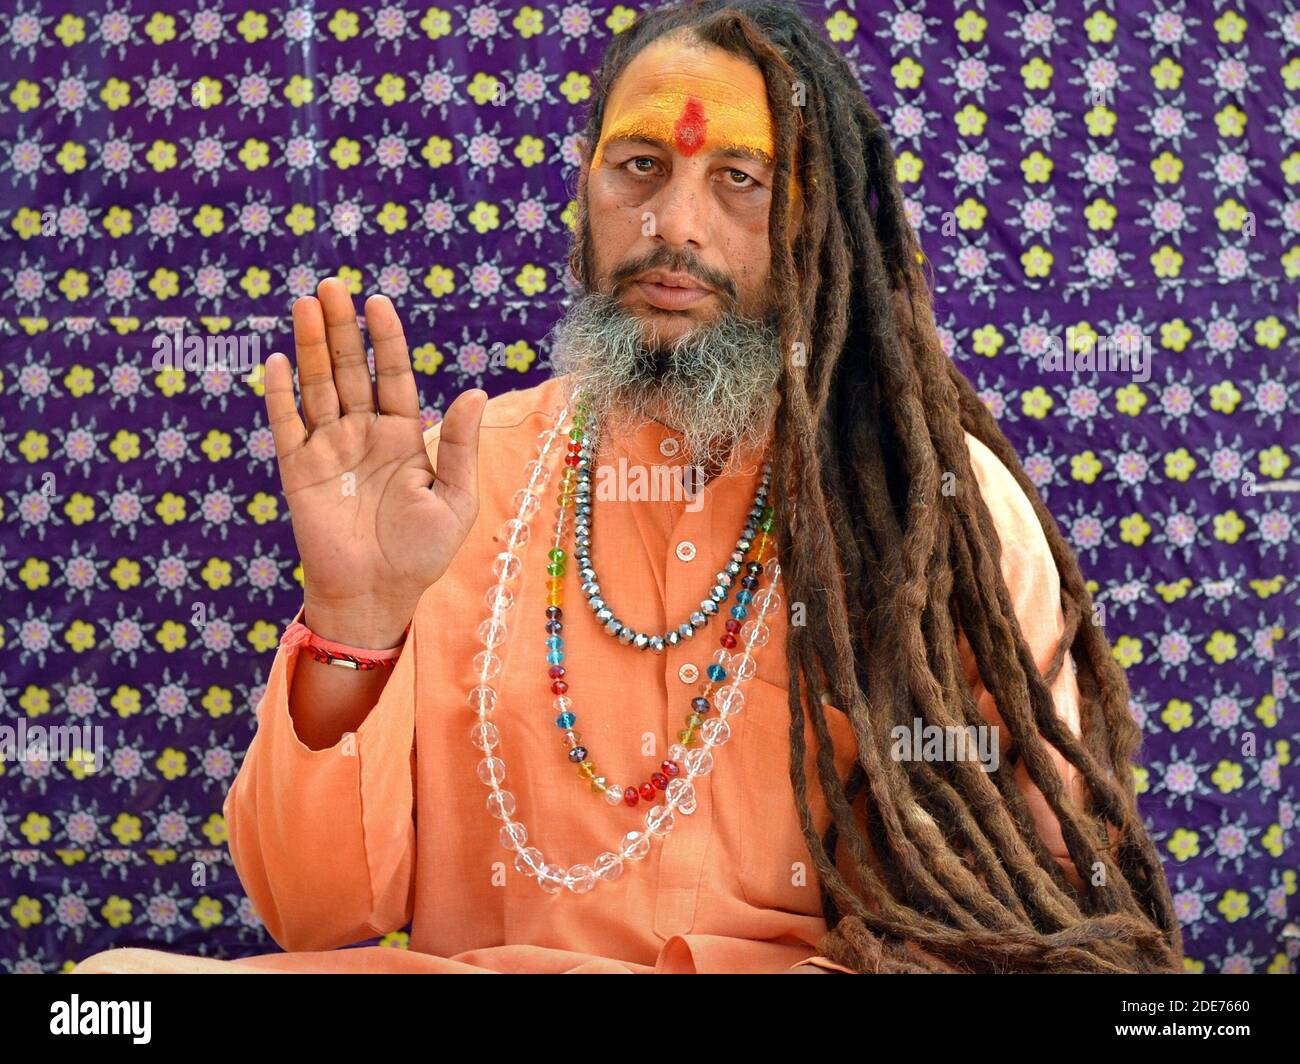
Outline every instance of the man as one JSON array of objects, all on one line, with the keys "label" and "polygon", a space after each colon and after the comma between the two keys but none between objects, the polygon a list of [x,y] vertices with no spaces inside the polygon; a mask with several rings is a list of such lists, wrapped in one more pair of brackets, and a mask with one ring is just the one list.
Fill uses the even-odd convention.
[{"label": "man", "polygon": [[[374,296],[365,305],[375,358],[374,387],[349,295],[335,278],[294,306],[301,419],[286,357],[267,362],[267,407],[305,577],[304,604],[273,663],[255,738],[224,806],[242,884],[284,953],[225,964],[136,950],[97,955],[77,970],[692,971],[1177,971],[1182,945],[1162,869],[1136,808],[1129,762],[1137,741],[1123,678],[1098,627],[1077,563],[989,413],[938,346],[915,238],[904,217],[886,133],[841,58],[792,7],[707,3],[652,12],[616,40],[605,58],[587,133],[572,268],[584,291],[555,331],[555,379],[494,398],[467,391],[424,437],[406,343],[392,304]],[[411,921],[410,949],[336,949]]]}]

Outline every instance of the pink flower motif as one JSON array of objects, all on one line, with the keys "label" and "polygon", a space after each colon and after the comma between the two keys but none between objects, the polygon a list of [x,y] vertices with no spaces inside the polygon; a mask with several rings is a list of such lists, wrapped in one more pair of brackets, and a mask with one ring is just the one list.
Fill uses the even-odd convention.
[{"label": "pink flower motif", "polygon": [[218,139],[211,137],[203,137],[196,141],[193,152],[193,162],[197,169],[205,172],[209,172],[219,169],[225,162],[225,148]]},{"label": "pink flower motif", "polygon": [[328,94],[332,102],[340,106],[348,106],[357,102],[361,95],[361,82],[355,75],[348,73],[341,73],[329,80]]},{"label": "pink flower motif", "polygon": [[[1236,186],[1241,184],[1249,174],[1249,166],[1246,160],[1241,154],[1234,152],[1226,152],[1215,161],[1215,174],[1219,181],[1225,184]],[[1298,120],[1295,129],[1290,135],[1294,137],[1300,135],[1300,120]],[[1295,109],[1297,116],[1300,116],[1300,109]]]},{"label": "pink flower motif", "polygon": [[1138,452],[1129,451],[1119,455],[1116,462],[1116,469],[1120,482],[1126,484],[1138,484],[1146,479],[1150,470],[1149,463],[1145,456]]},{"label": "pink flower motif", "polygon": [[494,265],[484,263],[477,266],[470,272],[470,286],[476,295],[483,297],[488,297],[495,294],[501,288],[501,273]]},{"label": "pink flower motif", "polygon": [[378,275],[377,282],[381,293],[392,298],[397,298],[405,295],[410,289],[410,274],[404,267],[397,265],[388,265],[383,268]]},{"label": "pink flower motif", "polygon": [[999,418],[1005,413],[1006,407],[1005,398],[999,393],[987,390],[977,393],[980,399],[990,410],[993,414],[995,418]]},{"label": "pink flower motif", "polygon": [[921,41],[925,35],[925,29],[923,17],[914,11],[903,11],[897,13],[891,20],[892,34],[900,43],[910,45]]},{"label": "pink flower motif", "polygon": [[310,40],[314,33],[315,23],[312,11],[307,8],[299,8],[286,11],[282,24],[286,36],[290,41],[302,42]]},{"label": "pink flower motif", "polygon": [[381,39],[389,41],[400,39],[405,33],[407,28],[407,15],[400,6],[390,5],[380,9],[375,17],[374,24],[376,33]]},{"label": "pink flower motif", "polygon": [[25,13],[20,13],[11,21],[9,38],[20,47],[26,47],[34,44],[41,38],[41,28],[39,19],[33,15]]},{"label": "pink flower motif", "polygon": [[260,428],[248,435],[247,450],[250,456],[258,460],[269,460],[275,457],[275,451],[273,435],[268,428]]},{"label": "pink flower motif", "polygon": [[69,77],[60,80],[56,87],[55,94],[55,101],[61,109],[67,111],[74,111],[84,106],[88,98],[88,91],[83,79],[79,77]]},{"label": "pink flower motif", "polygon": [[394,135],[386,135],[379,140],[376,147],[376,158],[380,165],[389,168],[395,168],[403,165],[407,160],[409,156],[407,145],[401,137]]},{"label": "pink flower motif", "polygon": [[1095,548],[1101,544],[1104,532],[1101,524],[1094,516],[1084,516],[1071,523],[1071,538],[1079,549]]},{"label": "pink flower motif", "polygon": [[1153,35],[1159,43],[1168,45],[1182,42],[1185,38],[1186,28],[1184,21],[1181,15],[1175,12],[1167,11],[1161,11],[1152,19],[1152,31]]},{"label": "pink flower motif", "polygon": [[471,9],[466,20],[467,27],[471,35],[482,39],[496,34],[500,26],[500,20],[498,14],[491,6],[481,5]]},{"label": "pink flower motif", "polygon": [[1186,547],[1195,543],[1197,528],[1194,520],[1189,514],[1175,513],[1167,521],[1165,527],[1165,533],[1172,544],[1178,547]]},{"label": "pink flower motif", "polygon": [[1168,766],[1165,775],[1165,783],[1174,794],[1185,794],[1192,793],[1196,788],[1197,778],[1194,766],[1187,762],[1179,761]]},{"label": "pink flower motif", "polygon": [[114,395],[126,397],[134,395],[139,392],[142,380],[139,370],[135,366],[119,365],[113,368],[109,376],[109,384],[110,390]]},{"label": "pink flower motif", "polygon": [[265,105],[271,97],[271,91],[270,86],[266,78],[260,75],[249,75],[240,80],[237,93],[239,99],[245,106],[254,107]]},{"label": "pink flower motif", "polygon": [[1180,633],[1168,633],[1160,639],[1158,646],[1158,653],[1162,662],[1171,665],[1179,665],[1184,663],[1191,657],[1191,645],[1186,636]]},{"label": "pink flower motif", "polygon": [[1223,247],[1215,254],[1214,261],[1216,271],[1221,280],[1234,280],[1243,277],[1249,271],[1249,258],[1243,249],[1235,247]]},{"label": "pink flower motif", "polygon": [[1183,384],[1173,384],[1163,390],[1161,397],[1162,408],[1168,413],[1174,416],[1182,416],[1190,413],[1193,408],[1194,402],[1191,390]]},{"label": "pink flower motif", "polygon": [[961,181],[968,184],[978,184],[987,178],[989,174],[989,169],[987,161],[983,155],[973,152],[964,152],[957,158],[955,166],[956,173]]},{"label": "pink flower motif", "polygon": [[344,201],[335,205],[331,211],[331,224],[341,236],[352,236],[361,228],[363,217],[361,207],[356,202]]},{"label": "pink flower motif", "polygon": [[67,238],[76,238],[82,236],[88,231],[90,225],[88,213],[78,205],[70,205],[59,210],[57,218],[57,225],[60,233]]},{"label": "pink flower motif", "polygon": [[1050,231],[1055,219],[1055,211],[1050,201],[1043,199],[1029,199],[1021,210],[1021,221],[1030,231],[1038,233]]},{"label": "pink flower motif", "polygon": [[272,216],[268,207],[262,203],[251,203],[246,205],[240,210],[239,221],[240,228],[251,235],[262,235],[270,229],[272,222]]},{"label": "pink flower motif", "polygon": [[1107,94],[1118,86],[1119,80],[1119,71],[1114,61],[1104,58],[1095,58],[1084,66],[1084,77],[1086,85],[1090,88],[1107,90]]},{"label": "pink flower motif", "polygon": [[425,206],[423,213],[424,224],[431,231],[437,233],[443,233],[451,229],[454,223],[454,208],[447,200],[434,200]]},{"label": "pink flower motif", "polygon": [[537,199],[526,199],[519,203],[515,212],[515,221],[521,230],[531,233],[539,231],[544,228],[546,219],[544,205]]},{"label": "pink flower motif", "polygon": [[453,79],[447,73],[440,71],[431,71],[424,76],[421,81],[421,95],[427,102],[435,104],[444,104],[452,98],[454,91]]},{"label": "pink flower motif", "polygon": [[1157,135],[1165,137],[1178,137],[1184,135],[1187,130],[1185,117],[1181,109],[1167,105],[1156,108],[1152,116],[1152,126]]},{"label": "pink flower motif", "polygon": [[25,268],[20,270],[15,274],[14,289],[19,299],[25,301],[33,301],[44,295],[46,288],[45,278],[35,268]]},{"label": "pink flower motif", "polygon": [[143,511],[143,506],[137,494],[133,492],[119,492],[114,495],[110,503],[110,513],[116,522],[123,524],[131,524],[139,519]]},{"label": "pink flower motif", "polygon": [[40,168],[42,160],[42,152],[39,142],[33,141],[21,141],[15,145],[10,157],[11,162],[16,172],[26,175],[37,172]]},{"label": "pink flower motif", "polygon": [[960,87],[968,91],[977,91],[987,86],[989,78],[988,66],[981,60],[968,57],[957,64],[954,73],[955,79]]},{"label": "pink flower motif", "polygon": [[287,142],[285,152],[285,160],[290,169],[306,169],[315,163],[317,156],[317,149],[315,143],[309,138],[302,136],[294,136]]},{"label": "pink flower motif", "polygon": [[1119,175],[1119,165],[1114,155],[1106,152],[1094,152],[1089,155],[1085,161],[1085,173],[1089,181],[1095,184],[1109,184]]},{"label": "pink flower motif", "polygon": [[1165,199],[1157,201],[1151,212],[1151,220],[1156,229],[1166,233],[1179,231],[1186,220],[1186,216],[1183,206],[1176,200]]},{"label": "pink flower motif", "polygon": [[1287,390],[1279,381],[1264,381],[1255,389],[1254,398],[1256,404],[1265,414],[1282,414],[1286,408],[1287,402]]},{"label": "pink flower motif", "polygon": [[202,296],[209,298],[215,298],[225,293],[227,286],[227,281],[224,271],[217,266],[209,265],[200,268],[195,275],[195,287]]},{"label": "pink flower motif", "polygon": [[41,397],[48,393],[52,380],[47,367],[32,364],[24,367],[19,373],[18,378],[20,392],[25,396],[32,397]]},{"label": "pink flower motif", "polygon": [[514,80],[514,91],[516,96],[524,102],[529,104],[536,103],[545,96],[545,82],[543,76],[537,71],[527,70],[520,73]]},{"label": "pink flower motif", "polygon": [[482,167],[492,166],[501,160],[501,150],[499,142],[496,137],[488,134],[478,134],[470,139],[468,152],[471,161],[475,166]]},{"label": "pink flower motif", "polygon": [[86,461],[92,459],[98,450],[92,433],[84,429],[78,429],[71,432],[64,441],[64,452],[71,461]]},{"label": "pink flower motif", "polygon": [[218,619],[210,621],[202,630],[200,640],[206,650],[218,653],[229,651],[235,644],[234,632],[230,624],[224,620]]},{"label": "pink flower motif", "polygon": [[481,343],[471,342],[461,346],[458,353],[457,361],[460,368],[470,374],[480,374],[488,368],[488,351]]},{"label": "pink flower motif", "polygon": [[1241,707],[1237,700],[1229,696],[1220,696],[1213,699],[1210,704],[1209,711],[1210,720],[1219,728],[1224,729],[1233,727],[1240,721],[1242,714]]},{"label": "pink flower motif", "polygon": [[1050,42],[1053,38],[1055,27],[1054,20],[1047,13],[1040,11],[1035,11],[1027,14],[1022,23],[1025,39],[1030,43],[1040,45]]},{"label": "pink flower motif", "polygon": [[1240,340],[1240,333],[1236,324],[1228,319],[1216,319],[1210,323],[1206,331],[1206,337],[1211,350],[1221,353],[1235,348]]},{"label": "pink flower motif", "polygon": [[135,280],[130,271],[123,267],[114,267],[107,271],[104,280],[104,284],[107,294],[113,299],[127,299],[135,292],[136,287]]},{"label": "pink flower motif", "polygon": [[1292,534],[1292,521],[1285,511],[1279,510],[1271,510],[1262,516],[1259,523],[1259,528],[1263,541],[1269,545],[1276,545],[1289,542]]},{"label": "pink flower motif", "polygon": [[220,15],[213,11],[201,10],[195,13],[190,25],[191,31],[196,40],[202,43],[211,43],[221,38],[223,31],[223,23]]},{"label": "pink flower motif", "polygon": [[279,580],[279,569],[273,559],[265,557],[260,557],[252,559],[248,569],[248,578],[250,585],[257,589],[262,590],[273,588]]},{"label": "pink flower motif", "polygon": [[1071,414],[1081,418],[1090,418],[1096,416],[1101,404],[1100,396],[1095,388],[1084,386],[1073,388],[1068,394],[1066,404]]},{"label": "pink flower motif", "polygon": [[100,33],[106,42],[111,45],[123,44],[130,36],[130,20],[124,13],[111,11],[106,13],[100,22]]},{"label": "pink flower motif", "polygon": [[229,494],[219,491],[206,494],[202,500],[200,509],[204,520],[211,523],[219,524],[227,522],[232,517],[234,510],[234,504]]},{"label": "pink flower motif", "polygon": [[980,247],[967,246],[962,248],[955,257],[956,268],[960,276],[966,279],[976,279],[984,276],[988,268],[988,258],[986,252]]},{"label": "pink flower motif", "polygon": [[147,227],[152,234],[159,237],[165,237],[173,234],[179,229],[179,215],[175,208],[167,204],[158,204],[149,209],[146,221]]},{"label": "pink flower motif", "polygon": [[175,105],[179,97],[179,90],[174,80],[170,77],[160,75],[149,79],[146,85],[145,96],[148,103],[155,108],[166,109]]},{"label": "pink flower motif", "polygon": [[590,13],[584,6],[576,5],[569,5],[560,12],[559,24],[562,32],[567,36],[573,38],[584,36],[590,31],[592,24],[592,17]]},{"label": "pink flower motif", "polygon": [[918,135],[926,126],[924,112],[912,104],[903,104],[896,109],[891,119],[890,125],[895,137],[906,137]]},{"label": "pink flower motif", "polygon": [[1049,108],[1040,104],[1034,104],[1026,109],[1022,122],[1025,131],[1032,136],[1041,137],[1047,136],[1055,129],[1056,123],[1054,114]]},{"label": "pink flower motif", "polygon": [[1244,461],[1237,450],[1229,448],[1221,448],[1212,453],[1209,466],[1214,477],[1218,480],[1223,482],[1234,481],[1238,479],[1244,466]]},{"label": "pink flower motif", "polygon": [[580,133],[572,133],[562,139],[560,153],[562,161],[570,167],[578,167],[581,163],[581,153],[580,149],[581,137]]}]

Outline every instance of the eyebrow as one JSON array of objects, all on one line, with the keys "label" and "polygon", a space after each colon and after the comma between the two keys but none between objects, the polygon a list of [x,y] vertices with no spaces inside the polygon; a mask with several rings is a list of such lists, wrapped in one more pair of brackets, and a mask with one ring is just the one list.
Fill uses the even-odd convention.
[{"label": "eyebrow", "polygon": [[[716,158],[721,156],[745,159],[758,163],[770,168],[774,167],[776,161],[767,153],[751,146],[732,144],[725,144],[709,152],[709,158]],[[667,152],[674,152],[672,145],[654,136],[643,133],[630,132],[613,137],[606,143],[605,150],[617,145],[641,143],[656,147]]]}]

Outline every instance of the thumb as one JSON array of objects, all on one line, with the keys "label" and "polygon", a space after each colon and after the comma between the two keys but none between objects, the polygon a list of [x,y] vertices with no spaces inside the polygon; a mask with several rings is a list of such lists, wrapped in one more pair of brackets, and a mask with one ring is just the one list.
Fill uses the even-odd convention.
[{"label": "thumb", "polygon": [[476,388],[462,392],[450,406],[443,418],[437,451],[437,464],[432,490],[443,494],[454,505],[476,506],[478,498],[478,453],[481,422],[488,398],[486,391]]}]

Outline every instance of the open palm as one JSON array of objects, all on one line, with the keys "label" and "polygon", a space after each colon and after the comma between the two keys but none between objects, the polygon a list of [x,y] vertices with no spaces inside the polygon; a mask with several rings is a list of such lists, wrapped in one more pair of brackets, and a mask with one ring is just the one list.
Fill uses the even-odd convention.
[{"label": "open palm", "polygon": [[388,298],[374,295],[366,302],[366,318],[376,360],[373,380],[346,283],[331,277],[320,284],[317,298],[303,296],[292,307],[302,418],[296,408],[290,362],[282,353],[273,354],[265,364],[266,404],[283,486],[302,563],[308,611],[340,612],[362,603],[409,615],[425,589],[444,573],[474,523],[478,507],[477,464],[478,434],[487,393],[475,388],[458,396],[444,416],[435,471],[425,450],[418,392],[400,319]]}]

